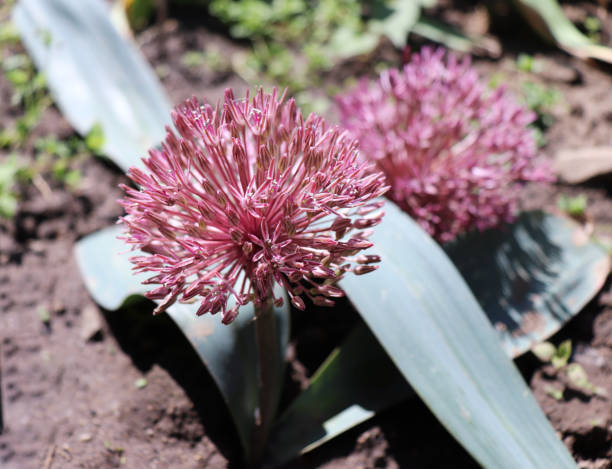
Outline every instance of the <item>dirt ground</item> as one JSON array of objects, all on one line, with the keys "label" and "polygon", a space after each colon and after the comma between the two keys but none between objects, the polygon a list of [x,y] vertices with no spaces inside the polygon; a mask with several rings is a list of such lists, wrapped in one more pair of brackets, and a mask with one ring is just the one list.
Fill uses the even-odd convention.
[{"label": "dirt ground", "polygon": [[[126,179],[116,167],[98,158],[82,161],[83,183],[76,193],[63,190],[50,181],[51,193],[43,194],[34,187],[23,188],[23,197],[14,221],[0,221],[0,374],[4,427],[0,435],[0,465],[3,469],[56,468],[241,468],[238,440],[223,403],[208,373],[167,315],[152,318],[148,302],[117,312],[101,311],[89,297],[83,285],[72,253],[76,240],[114,222],[121,212],[115,201],[122,195],[117,186]],[[552,157],[559,149],[612,143],[612,77],[610,70],[577,60],[527,37],[508,34],[502,25],[491,29],[502,36],[505,52],[500,60],[476,60],[483,75],[501,74],[513,82],[521,78],[514,64],[517,52],[532,53],[545,71],[528,78],[558,89],[563,99],[553,110],[555,121],[546,133],[545,155]],[[466,468],[478,466],[416,398],[392,408],[290,464],[286,468]],[[541,364],[530,353],[516,361],[538,401],[582,468],[612,468],[612,397],[590,397],[568,386],[560,400],[550,396],[549,387],[564,387],[566,383],[550,366]],[[208,29],[173,17],[162,25],[145,31],[137,38],[142,50],[161,75],[173,103],[193,95],[215,101],[229,85],[241,91],[246,86],[234,73],[187,68],[179,60],[184,51],[214,46],[229,56],[243,46],[231,43],[215,28]],[[345,304],[333,310],[317,310],[306,315],[295,314],[292,341],[293,357],[287,370],[285,404],[359,318]],[[573,361],[582,365],[593,383],[612,394],[612,290],[609,282],[598,296],[552,340],[556,342],[571,337],[574,348]],[[588,195],[588,214],[605,238],[607,226],[612,226],[612,197],[607,179],[576,187],[562,185],[529,187],[525,194],[525,207],[555,210],[559,193]],[[41,135],[71,136],[72,130],[55,108],[49,109],[36,132]],[[0,76],[0,123],[6,127],[16,118],[9,104],[10,85]],[[465,21],[474,13],[467,4],[445,13],[453,21]],[[41,310],[49,312],[50,320],[41,321]],[[522,44],[538,44],[538,50],[526,49]],[[612,24],[605,24],[604,31],[612,31]]]}]

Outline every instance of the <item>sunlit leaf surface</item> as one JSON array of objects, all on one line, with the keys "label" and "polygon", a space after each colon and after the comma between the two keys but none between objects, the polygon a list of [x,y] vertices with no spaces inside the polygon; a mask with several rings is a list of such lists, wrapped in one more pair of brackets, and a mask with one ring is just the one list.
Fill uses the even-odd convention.
[{"label": "sunlit leaf surface", "polygon": [[97,124],[101,126],[104,137],[104,144],[101,150],[123,169],[140,164],[140,158],[147,155],[147,150],[160,142],[165,135],[165,125],[170,121],[170,106],[154,73],[133,44],[127,39],[121,37],[110,22],[109,13],[100,0],[20,0],[13,12],[13,19],[18,28],[25,46],[39,70],[45,74],[48,86],[55,102],[71,125],[84,136]]}]

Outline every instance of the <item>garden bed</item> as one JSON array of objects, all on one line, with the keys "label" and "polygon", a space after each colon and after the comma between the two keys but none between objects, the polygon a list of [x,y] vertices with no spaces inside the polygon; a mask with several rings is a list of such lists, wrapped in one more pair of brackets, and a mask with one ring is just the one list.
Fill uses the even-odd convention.
[{"label": "garden bed", "polygon": [[[70,191],[49,179],[47,186],[25,186],[14,220],[0,222],[0,360],[4,428],[0,436],[0,465],[4,468],[91,468],[240,467],[239,443],[224,403],[206,369],[168,316],[151,317],[149,304],[144,301],[118,312],[100,311],[86,292],[72,252],[77,239],[113,223],[122,212],[115,201],[122,196],[117,184],[126,181],[120,169],[100,158],[88,158],[79,163],[83,177],[78,190]],[[572,339],[574,350],[573,361],[582,365],[592,383],[606,391],[608,396],[589,396],[567,384],[550,365],[541,365],[531,353],[518,359],[518,365],[551,422],[582,468],[612,468],[612,290],[607,283],[602,292],[552,340]],[[612,80],[609,71],[550,49],[535,51],[525,46],[534,42],[531,37],[502,37],[505,53],[498,61],[480,60],[475,65],[485,75],[501,74],[512,83],[527,79],[558,90],[562,98],[551,111],[555,121],[545,133],[544,153],[551,158],[559,149],[612,144]],[[285,467],[311,468],[479,467],[416,397],[387,411]],[[245,46],[230,42],[218,27],[197,26],[186,11],[171,12],[171,18],[137,37],[142,50],[159,74],[173,103],[193,95],[215,102],[227,86],[245,90],[246,84],[232,72],[185,64],[181,59],[186,52],[213,46],[228,56]],[[333,309],[312,309],[307,313],[295,312],[284,403],[306,383],[310,375],[359,319],[346,302]],[[529,186],[522,197],[526,208],[544,208],[556,212],[559,195],[587,194],[586,217],[602,240],[612,236],[612,198],[605,177],[595,182],[578,187],[559,184],[552,186]],[[69,138],[73,131],[54,107],[49,108],[33,134]],[[8,104],[13,90],[4,77],[0,77],[0,121],[6,128],[16,120],[15,110]],[[542,73],[529,73],[516,69],[517,53],[530,52],[541,65]],[[341,84],[341,79],[368,68],[357,61],[329,74],[328,81]],[[379,52],[400,57],[387,43]],[[459,8],[453,13],[460,19],[467,14]],[[551,389],[564,390],[560,398]]]}]

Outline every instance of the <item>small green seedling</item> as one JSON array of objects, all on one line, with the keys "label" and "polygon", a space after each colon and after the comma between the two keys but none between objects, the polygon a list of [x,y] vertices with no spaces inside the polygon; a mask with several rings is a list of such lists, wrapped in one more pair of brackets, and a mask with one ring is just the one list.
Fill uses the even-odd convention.
[{"label": "small green seedling", "polygon": [[552,112],[554,107],[561,98],[561,93],[557,90],[553,88],[544,86],[538,83],[527,81],[522,84],[522,91],[524,104],[531,110],[536,113],[537,117],[532,127],[537,145],[540,147],[546,145],[546,139],[544,135],[544,131],[553,125],[555,119]]},{"label": "small green seedling", "polygon": [[565,340],[556,348],[551,342],[543,342],[536,345],[532,348],[532,352],[539,359],[544,362],[550,362],[557,370],[567,365],[572,353],[572,345],[570,340]]},{"label": "small green seedling", "polygon": [[47,325],[50,323],[51,319],[50,313],[48,309],[46,307],[42,306],[38,308],[37,312],[40,319],[43,324]]},{"label": "small green seedling", "polygon": [[545,362],[550,362],[554,356],[556,352],[556,347],[551,343],[547,341],[536,344],[532,349],[532,352],[540,361]]},{"label": "small green seedling", "polygon": [[[419,8],[419,2],[394,2],[375,2],[371,5],[357,0],[292,0],[288,1],[252,0],[210,0],[209,12],[228,25],[232,37],[247,38],[253,43],[253,49],[241,57],[235,57],[232,64],[234,71],[249,83],[267,81],[289,89],[292,96],[319,87],[325,72],[343,59],[371,52],[379,42],[381,35],[391,36],[402,41],[406,38],[413,22],[405,19],[412,16],[407,13]],[[212,55],[204,59],[213,71],[222,66],[217,57]],[[307,113],[323,107],[321,100],[312,107],[309,102],[302,102],[302,109]]]},{"label": "small green seedling", "polygon": [[[586,372],[580,364],[576,363],[569,363],[572,353],[572,345],[570,340],[564,340],[557,348],[551,342],[543,342],[536,345],[531,349],[535,356],[543,362],[550,362],[558,372],[562,372],[571,386],[579,389],[586,394],[591,395],[607,396],[606,390],[596,386],[590,381]],[[545,390],[548,395],[557,400],[561,400],[564,394],[564,390],[549,386]]]},{"label": "small green seedling", "polygon": [[520,53],[516,60],[516,65],[519,70],[525,72],[532,72],[536,71],[537,63],[534,57],[528,54]]},{"label": "small green seedling", "polygon": [[16,213],[18,201],[17,194],[14,189],[16,181],[20,168],[16,155],[12,155],[0,163],[0,218],[12,218]]},{"label": "small green seedling", "polygon": [[147,378],[139,378],[135,383],[136,388],[141,389],[145,388],[148,384],[148,381],[145,379]]},{"label": "small green seedling", "polygon": [[585,393],[590,395],[607,396],[607,392],[602,388],[595,385],[590,381],[586,372],[580,364],[576,363],[572,363],[565,368],[565,373],[568,379],[572,384],[574,386],[578,388]]},{"label": "small green seedling", "polygon": [[227,55],[222,54],[218,48],[213,46],[209,46],[204,53],[204,65],[210,70],[216,73],[226,73],[230,71],[232,67],[231,61],[229,59]]},{"label": "small green seedling", "polygon": [[584,21],[583,25],[588,37],[594,42],[601,42],[601,30],[602,26],[601,22],[598,17],[592,16],[587,16]]},{"label": "small green seedling", "polygon": [[96,155],[100,155],[104,146],[106,140],[101,125],[98,123],[94,124],[85,137],[85,144],[88,150]]},{"label": "small green seedling", "polygon": [[185,53],[181,56],[181,63],[186,67],[195,69],[200,67],[205,64],[205,56],[203,52],[193,50]]},{"label": "small green seedling", "polygon": [[121,455],[124,453],[125,449],[122,447],[118,446],[114,446],[110,441],[106,440],[105,442],[104,440],[104,446],[109,452]]},{"label": "small green seedling", "polygon": [[562,342],[557,348],[551,360],[552,365],[557,369],[559,369],[567,365],[571,357],[572,353],[572,343],[569,339]]},{"label": "small green seedling", "polygon": [[562,400],[563,399],[564,391],[563,389],[559,389],[552,386],[547,386],[545,390],[546,394],[558,401]]},{"label": "small green seedling", "polygon": [[528,81],[522,84],[522,88],[523,98],[526,106],[537,114],[538,118],[535,124],[542,129],[550,127],[554,122],[554,118],[552,114],[553,107],[561,100],[561,94],[557,89],[534,82]]},{"label": "small green seedling", "polygon": [[585,216],[588,200],[587,196],[583,194],[573,197],[562,194],[559,198],[557,204],[560,210],[572,217],[578,218],[582,218]]},{"label": "small green seedling", "polygon": [[19,35],[17,30],[12,22],[4,22],[0,24],[0,46],[17,44],[20,40]]}]

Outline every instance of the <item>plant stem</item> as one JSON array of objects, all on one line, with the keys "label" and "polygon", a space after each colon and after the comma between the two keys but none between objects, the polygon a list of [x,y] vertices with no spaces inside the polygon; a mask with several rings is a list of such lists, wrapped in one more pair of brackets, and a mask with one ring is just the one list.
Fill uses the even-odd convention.
[{"label": "plant stem", "polygon": [[254,429],[252,462],[256,464],[260,462],[264,454],[266,445],[277,407],[280,393],[280,382],[281,377],[279,373],[280,366],[277,348],[276,324],[272,302],[270,298],[264,305],[255,308],[255,318],[256,340],[258,352],[259,374],[259,402]]}]

